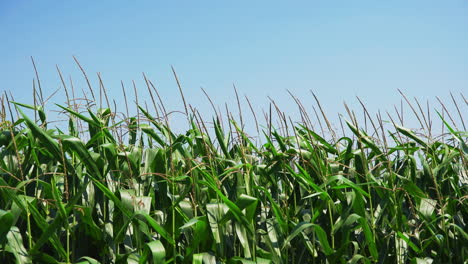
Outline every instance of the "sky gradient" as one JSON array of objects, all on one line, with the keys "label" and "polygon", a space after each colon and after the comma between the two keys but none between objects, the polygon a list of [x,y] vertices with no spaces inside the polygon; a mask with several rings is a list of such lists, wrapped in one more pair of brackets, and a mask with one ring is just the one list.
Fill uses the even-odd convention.
[{"label": "sky gradient", "polygon": [[[62,86],[54,65],[59,66],[66,77],[71,76],[77,89],[86,88],[81,74],[71,56],[76,56],[87,72],[94,87],[98,88],[96,72],[101,72],[106,87],[120,106],[122,102],[120,80],[131,91],[131,81],[135,80],[142,98],[148,98],[142,77],[142,71],[155,83],[170,110],[184,110],[171,69],[171,64],[176,70],[188,101],[206,115],[213,114],[199,87],[205,88],[216,104],[223,108],[226,101],[235,109],[233,83],[241,95],[248,95],[257,111],[268,108],[268,97],[274,99],[284,111],[294,116],[297,112],[297,107],[287,93],[287,89],[300,98],[307,107],[314,102],[309,90],[317,94],[327,113],[332,116],[344,112],[343,101],[358,109],[356,95],[363,100],[371,112],[391,110],[402,100],[396,89],[400,89],[409,97],[416,97],[422,101],[429,100],[436,106],[435,96],[448,101],[450,91],[457,95],[468,90],[468,1],[193,1],[42,1],[0,1],[0,80],[0,92],[11,90],[17,101],[30,103],[34,71],[29,57],[34,56],[45,94],[49,95]],[[65,99],[62,89],[51,101],[55,103],[63,103]]]}]

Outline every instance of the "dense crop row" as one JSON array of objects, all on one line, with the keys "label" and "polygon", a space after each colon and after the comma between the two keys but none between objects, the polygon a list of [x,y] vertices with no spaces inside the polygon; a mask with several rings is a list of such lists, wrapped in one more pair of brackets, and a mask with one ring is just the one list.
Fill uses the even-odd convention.
[{"label": "dense crop row", "polygon": [[[230,115],[224,123],[215,117],[212,124],[202,120],[195,110],[186,107],[189,129],[181,134],[174,133],[164,118],[153,116],[147,108],[139,107],[139,116],[119,118],[110,108],[78,108],[72,104],[60,107],[68,119],[68,131],[51,128],[41,104],[31,106],[8,102],[4,95],[0,130],[0,263],[165,263],[371,263],[462,263],[468,259],[468,237],[467,233],[468,207],[466,201],[468,193],[466,132],[457,132],[452,123],[444,123],[448,132],[443,138],[426,137],[399,126],[390,117],[386,127],[380,115],[372,122],[372,134],[359,126],[352,112],[346,126],[347,136],[337,137],[333,130],[326,136],[313,131],[309,117],[302,109],[302,123],[292,123],[278,111],[284,129],[274,129],[270,122],[262,132],[261,140],[251,139]],[[35,119],[23,113],[28,108],[35,108]]]}]

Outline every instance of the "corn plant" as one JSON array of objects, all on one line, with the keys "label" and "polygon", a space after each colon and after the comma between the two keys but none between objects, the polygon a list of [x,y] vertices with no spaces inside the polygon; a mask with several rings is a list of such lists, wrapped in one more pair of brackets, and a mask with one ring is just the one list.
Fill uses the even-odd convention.
[{"label": "corn plant", "polygon": [[[188,129],[183,133],[176,133],[171,128],[166,109],[151,82],[145,78],[155,111],[137,103],[137,116],[122,115],[109,107],[98,108],[91,88],[92,98],[81,107],[76,103],[79,99],[68,98],[66,105],[56,105],[67,125],[50,128],[41,91],[33,106],[15,102],[6,93],[2,96],[0,117],[0,258],[2,263],[465,263],[468,258],[468,237],[467,233],[468,157],[467,134],[460,105],[454,100],[463,128],[459,129],[443,103],[441,110],[434,113],[443,125],[440,137],[432,137],[432,121],[416,101],[420,112],[402,95],[420,122],[422,131],[404,128],[401,112],[397,111],[397,118],[377,116],[372,118],[363,104],[364,124],[359,122],[354,112],[348,109],[348,118],[341,116],[343,134],[333,129],[318,100],[319,115],[315,110],[317,122],[312,122],[301,101],[292,96],[301,113],[301,122],[292,122],[272,101],[265,125],[260,127],[252,110],[259,136],[253,137],[246,132],[243,115],[237,121],[228,109],[224,117],[217,111],[209,123],[183,98]],[[273,125],[275,109],[278,115],[278,128]],[[33,109],[34,116],[24,113]],[[99,89],[107,98],[106,89]],[[157,104],[153,95],[161,101]]]}]

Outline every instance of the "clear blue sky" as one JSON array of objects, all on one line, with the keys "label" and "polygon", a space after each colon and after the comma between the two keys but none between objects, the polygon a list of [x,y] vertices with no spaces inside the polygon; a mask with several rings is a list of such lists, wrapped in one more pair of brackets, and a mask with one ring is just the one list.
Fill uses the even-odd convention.
[{"label": "clear blue sky", "polygon": [[[132,79],[136,81],[143,97],[147,97],[141,73],[145,72],[157,85],[169,108],[183,110],[177,87],[171,72],[171,64],[175,67],[189,102],[205,113],[212,115],[200,88],[204,88],[221,108],[226,101],[235,109],[233,83],[237,86],[239,92],[250,97],[259,113],[268,107],[267,95],[276,100],[283,110],[294,116],[297,108],[287,94],[286,88],[301,98],[306,107],[314,102],[308,90],[313,90],[319,97],[329,115],[334,116],[339,112],[344,114],[343,100],[358,109],[355,96],[361,97],[371,111],[392,109],[402,99],[396,89],[401,89],[410,97],[433,100],[435,96],[448,100],[450,91],[457,94],[468,90],[468,0],[440,1],[187,1],[0,1],[0,91],[11,90],[18,101],[29,102],[34,74],[29,56],[34,56],[45,92],[49,94],[61,86],[54,65],[59,65],[65,75],[73,78],[78,89],[85,88],[83,79],[72,58],[76,56],[85,68],[94,86],[98,88],[96,72],[101,72],[107,88],[117,102],[121,103],[120,79],[130,88]],[[63,103],[65,94],[62,90],[51,100],[55,103]]]}]

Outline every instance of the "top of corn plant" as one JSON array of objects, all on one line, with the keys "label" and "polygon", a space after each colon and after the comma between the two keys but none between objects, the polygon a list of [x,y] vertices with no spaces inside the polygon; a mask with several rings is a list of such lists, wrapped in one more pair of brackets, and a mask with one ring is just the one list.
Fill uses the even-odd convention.
[{"label": "top of corn plant", "polygon": [[[404,100],[422,127],[416,131],[403,127],[402,110],[396,110],[396,117],[379,113],[373,119],[362,102],[363,121],[359,123],[354,111],[346,107],[348,118],[340,116],[341,132],[334,131],[315,94],[314,122],[297,97],[290,95],[301,111],[301,122],[293,122],[272,101],[262,126],[253,110],[250,114],[261,140],[254,140],[244,130],[246,119],[236,92],[239,118],[235,119],[227,107],[225,115],[215,110],[214,118],[207,121],[183,98],[182,89],[174,72],[183,99],[188,128],[185,133],[174,133],[168,121],[168,113],[153,83],[145,77],[153,108],[143,107],[135,93],[137,116],[131,116],[120,114],[114,104],[113,110],[101,81],[97,99],[89,81],[89,90],[82,100],[73,97],[74,91],[63,82],[68,104],[58,106],[69,127],[65,129],[53,128],[44,110],[46,106],[39,82],[34,88],[34,105],[17,103],[6,93],[1,96],[0,132],[0,259],[2,263],[407,263],[463,263],[468,257],[467,215],[468,167],[467,133],[462,113],[466,113],[467,101],[461,94],[461,103],[452,96],[457,115],[451,115],[441,100],[439,110],[423,109],[417,99],[413,104],[402,94]],[[441,134],[434,137],[433,119],[442,121]],[[25,115],[25,109],[34,109],[34,116]]]}]

